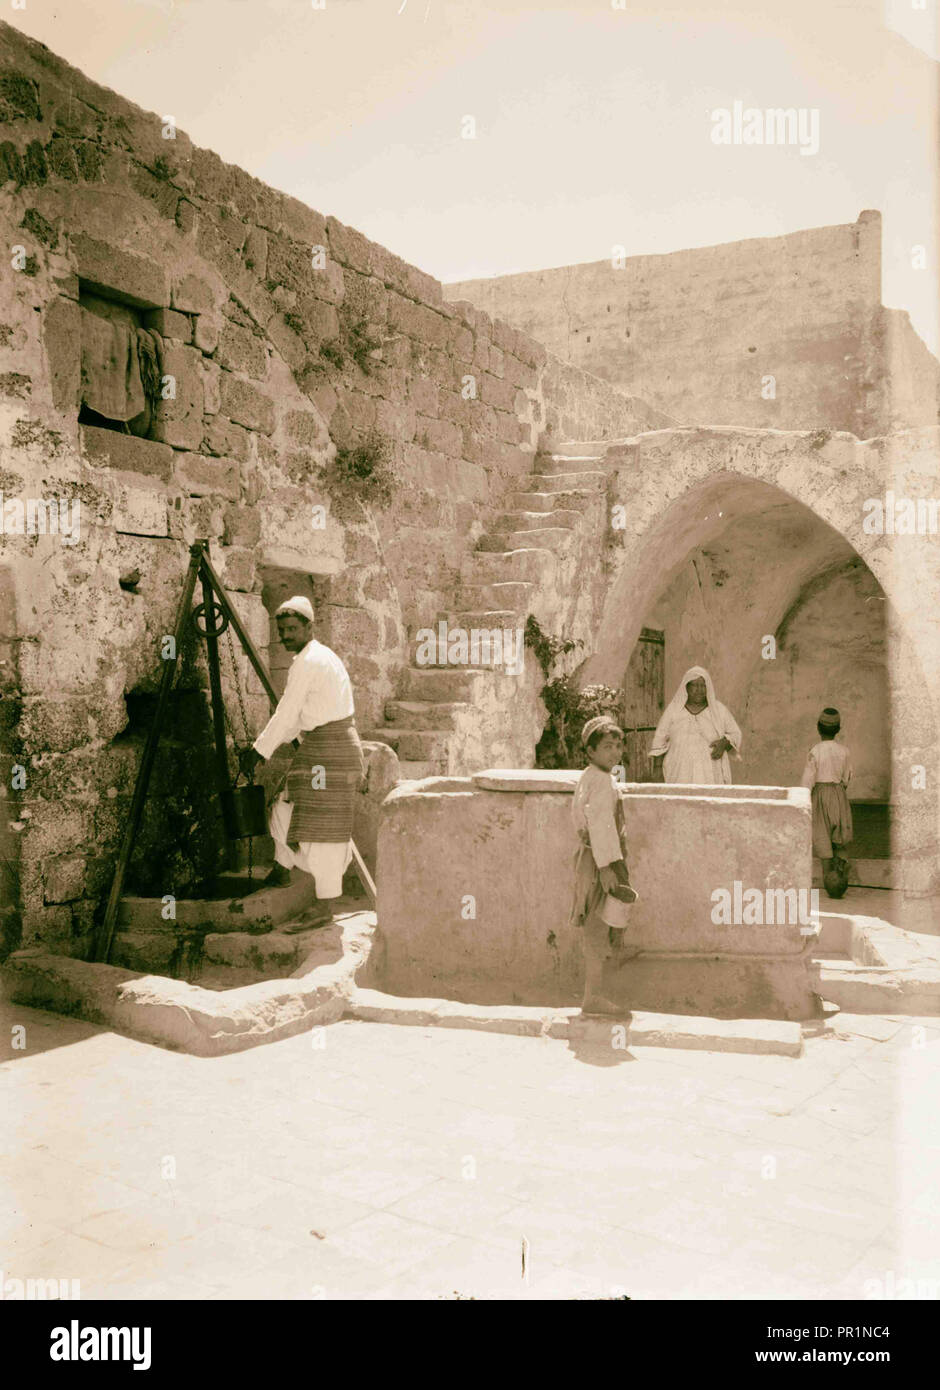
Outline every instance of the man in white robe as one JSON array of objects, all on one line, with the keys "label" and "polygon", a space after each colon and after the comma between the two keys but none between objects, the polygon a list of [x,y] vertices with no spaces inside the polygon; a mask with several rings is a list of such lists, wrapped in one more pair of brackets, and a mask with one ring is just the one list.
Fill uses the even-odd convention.
[{"label": "man in white robe", "polygon": [[[275,844],[275,865],[265,882],[271,886],[290,883],[292,867],[314,876],[318,901],[341,896],[343,875],[352,858],[351,833],[343,838],[329,832],[330,838],[310,841],[290,832],[296,808],[288,794],[292,783],[311,804],[317,802],[308,785],[317,786],[315,767],[312,780],[302,758],[304,743],[312,732],[329,726],[340,740],[340,755],[335,770],[327,755],[324,759],[321,801],[325,799],[332,780],[350,785],[362,776],[361,751],[352,721],[354,714],[353,692],[348,674],[338,655],[313,637],[313,607],[304,596],[289,599],[278,608],[275,615],[280,641],[294,655],[283,694],[268,723],[242,758],[243,769],[250,773],[259,762],[269,760],[278,747],[300,739],[301,745],[294,758],[288,784],[271,806],[269,828]],[[333,914],[325,902],[320,913],[326,921]]]}]

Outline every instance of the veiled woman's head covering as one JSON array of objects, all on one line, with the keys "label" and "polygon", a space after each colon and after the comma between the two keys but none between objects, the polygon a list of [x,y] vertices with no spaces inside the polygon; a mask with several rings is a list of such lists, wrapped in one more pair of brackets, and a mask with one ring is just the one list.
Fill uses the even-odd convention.
[{"label": "veiled woman's head covering", "polygon": [[688,699],[687,684],[697,678],[703,679],[706,687],[707,703],[707,710],[702,712],[700,718],[710,718],[716,726],[715,737],[721,737],[721,731],[717,723],[718,703],[711,677],[705,668],[698,666],[693,666],[686,671],[682,677],[666,712],[675,712],[684,708]]}]

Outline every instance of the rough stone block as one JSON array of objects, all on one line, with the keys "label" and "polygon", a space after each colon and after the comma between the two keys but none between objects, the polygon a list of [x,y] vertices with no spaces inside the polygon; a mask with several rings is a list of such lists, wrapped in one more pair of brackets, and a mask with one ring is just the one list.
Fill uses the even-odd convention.
[{"label": "rough stone block", "polygon": [[459,321],[451,326],[450,341],[450,350],[456,358],[468,362],[472,360],[474,345],[473,335],[469,328]]},{"label": "rough stone block", "polygon": [[238,462],[224,457],[210,457],[199,453],[185,452],[177,454],[175,460],[174,481],[181,490],[191,496],[221,496],[235,501],[240,493],[240,479]]},{"label": "rough stone block", "polygon": [[438,416],[439,386],[428,377],[423,375],[418,375],[411,380],[409,387],[409,397],[416,410],[426,416]]},{"label": "rough stone block", "polygon": [[499,351],[510,353],[515,351],[517,336],[517,331],[502,319],[494,319],[492,336],[494,345]]},{"label": "rough stone block", "polygon": [[497,409],[515,413],[515,405],[516,389],[511,383],[492,375],[488,371],[480,374],[478,389],[480,397],[485,403],[493,406]]},{"label": "rough stone block", "polygon": [[221,407],[221,370],[217,364],[203,358],[201,364],[203,384],[204,411],[206,415],[217,415]]},{"label": "rough stone block", "polygon": [[292,372],[298,372],[307,359],[308,354],[306,345],[302,337],[289,328],[280,316],[274,315],[266,326],[266,336],[277,352]]},{"label": "rough stone block", "polygon": [[125,474],[106,477],[101,488],[110,496],[113,508],[111,522],[116,532],[137,535],[164,536],[168,534],[167,499],[165,490],[134,485]]},{"label": "rough stone block", "polygon": [[422,304],[415,303],[393,292],[389,297],[388,316],[389,326],[407,334],[422,343],[438,348],[445,348],[449,335],[449,327],[448,320],[438,313]]},{"label": "rough stone block", "polygon": [[254,550],[238,547],[224,546],[214,551],[220,579],[226,589],[241,592],[252,592],[257,575],[256,557]]},{"label": "rough stone block", "polygon": [[341,405],[345,411],[352,429],[364,432],[369,430],[375,425],[376,411],[376,404],[375,399],[356,390],[350,390],[340,387],[338,392]]},{"label": "rough stone block", "polygon": [[414,440],[417,427],[417,415],[413,405],[380,398],[375,402],[375,429],[385,437],[407,442]]},{"label": "rough stone block", "polygon": [[46,861],[43,873],[44,902],[54,904],[70,902],[82,897],[84,889],[85,865],[85,857],[80,855],[58,855]]},{"label": "rough stone block", "polygon": [[140,438],[112,430],[90,426],[82,426],[80,430],[83,455],[94,465],[144,474],[167,481],[172,472],[173,450],[169,445],[155,440]]},{"label": "rough stone block", "polygon": [[246,268],[254,272],[261,280],[265,279],[268,250],[268,241],[267,234],[259,227],[253,226],[249,228],[244,248],[244,253]]},{"label": "rough stone block", "polygon": [[461,427],[474,421],[474,410],[479,403],[471,399],[466,399],[458,392],[442,390],[440,394],[438,412],[441,419],[452,421]]},{"label": "rough stone block", "polygon": [[296,410],[287,412],[284,418],[284,429],[289,439],[295,443],[310,448],[322,448],[329,442],[321,417],[317,412],[311,411]]},{"label": "rough stone block", "polygon": [[308,244],[311,248],[315,245],[327,245],[326,218],[297,199],[283,194],[276,195],[276,201],[271,196],[271,190],[266,189],[266,203],[262,225],[284,236]]},{"label": "rough stone block", "polygon": [[434,452],[454,456],[461,455],[463,439],[461,429],[453,421],[434,419],[419,415],[417,419],[416,436],[421,443],[426,440],[425,447]]},{"label": "rough stone block", "polygon": [[163,337],[173,339],[185,344],[190,343],[192,336],[192,319],[186,315],[169,309],[162,308],[148,311],[143,315],[144,327],[154,330]]},{"label": "rough stone block", "polygon": [[387,323],[388,305],[388,294],[382,282],[373,276],[366,276],[348,269],[345,276],[346,291],[345,302],[348,312],[356,319],[362,319],[371,324],[381,325]]},{"label": "rough stone block", "polygon": [[441,283],[433,277],[414,266],[406,264],[404,279],[404,287],[407,294],[423,303],[444,308],[449,312],[449,306],[444,306],[442,288]]},{"label": "rough stone block", "polygon": [[213,539],[221,536],[224,526],[222,502],[214,497],[201,497],[177,496],[167,508],[167,519],[170,536],[191,544],[194,540],[206,537]]},{"label": "rough stone block", "polygon": [[214,455],[227,456],[243,462],[249,458],[251,437],[248,431],[224,417],[217,415],[209,418],[205,423],[203,442],[203,449]]},{"label": "rough stone block", "polygon": [[515,446],[528,436],[528,427],[513,414],[502,411],[497,411],[497,435],[503,441]]},{"label": "rough stone block", "polygon": [[161,368],[163,377],[172,377],[175,395],[158,403],[151,432],[154,437],[177,448],[198,450],[203,434],[204,395],[201,355],[197,349],[166,341]]},{"label": "rough stone block", "polygon": [[224,512],[223,545],[230,546],[252,547],[257,544],[260,538],[261,523],[259,514],[256,508],[240,506],[228,506]]},{"label": "rough stone block", "polygon": [[335,306],[343,302],[345,297],[345,272],[343,266],[328,255],[324,265],[312,270],[310,285],[311,292],[316,298]]},{"label": "rough stone block", "polygon": [[274,430],[275,416],[273,403],[269,397],[253,385],[227,372],[223,377],[221,396],[223,413],[233,421],[250,430],[257,430],[269,436]]},{"label": "rough stone block", "polygon": [[76,260],[78,274],[91,290],[117,292],[125,302],[142,308],[159,307],[167,303],[168,289],[166,271],[158,263],[123,250],[119,247],[97,240],[79,232],[72,237],[71,246]]},{"label": "rough stone block", "polygon": [[193,339],[194,343],[203,353],[210,354],[214,352],[219,342],[223,320],[221,314],[206,312],[195,316],[194,320]]},{"label": "rough stone block", "polygon": [[191,273],[187,273],[173,286],[171,300],[172,307],[180,312],[204,315],[212,312],[226,297],[222,289],[218,293],[210,283]]},{"label": "rough stone block", "polygon": [[242,372],[256,379],[263,379],[267,373],[267,355],[263,338],[256,336],[248,329],[230,322],[224,322],[218,345],[215,351],[215,360],[223,367],[236,372]]},{"label": "rough stone block", "polygon": [[53,404],[56,409],[71,414],[77,414],[80,402],[81,348],[80,308],[73,299],[57,296],[48,304],[43,315],[43,340],[51,383]]},{"label": "rough stone block", "polygon": [[330,251],[335,260],[360,272],[367,275],[371,272],[372,264],[373,243],[355,229],[346,226],[333,217],[327,217],[327,233]]},{"label": "rough stone block", "polygon": [[332,640],[331,644],[344,661],[354,653],[362,655],[373,655],[382,649],[382,638],[379,624],[373,616],[361,609],[343,608],[331,604],[330,624]]},{"label": "rough stone block", "polygon": [[535,368],[523,362],[517,357],[507,354],[504,358],[504,378],[517,388],[528,389],[534,388],[538,375]]}]

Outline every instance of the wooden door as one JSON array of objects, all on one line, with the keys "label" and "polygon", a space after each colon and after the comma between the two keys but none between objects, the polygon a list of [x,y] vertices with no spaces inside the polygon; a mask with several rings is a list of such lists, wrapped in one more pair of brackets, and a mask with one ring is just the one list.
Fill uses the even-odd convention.
[{"label": "wooden door", "polygon": [[644,627],[633,651],[622,682],[621,723],[624,730],[624,758],[625,780],[635,782],[647,779],[650,771],[649,756],[653,735],[664,707],[664,632]]}]

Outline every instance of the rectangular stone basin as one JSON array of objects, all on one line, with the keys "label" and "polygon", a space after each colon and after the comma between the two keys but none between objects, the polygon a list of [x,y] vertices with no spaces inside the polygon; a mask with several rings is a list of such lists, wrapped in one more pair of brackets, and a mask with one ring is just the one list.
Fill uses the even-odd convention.
[{"label": "rectangular stone basin", "polygon": [[[478,1004],[577,1005],[584,985],[580,933],[569,922],[576,840],[571,822],[571,797],[579,772],[489,771],[466,778],[435,778],[400,784],[383,803],[378,837],[378,931],[367,983],[390,994],[439,997]],[[818,1010],[809,951],[816,929],[810,922],[811,854],[810,796],[804,788],[624,784],[621,790],[628,838],[631,879],[640,896],[626,937],[639,956],[609,971],[604,992],[624,1008],[725,1017],[809,1018]],[[716,890],[725,890],[733,910],[736,881],[740,903],[746,890],[758,890],[763,920],[722,923],[713,920]],[[773,890],[790,891],[791,921],[766,921],[781,911]],[[796,911],[802,890],[803,922]]]}]

